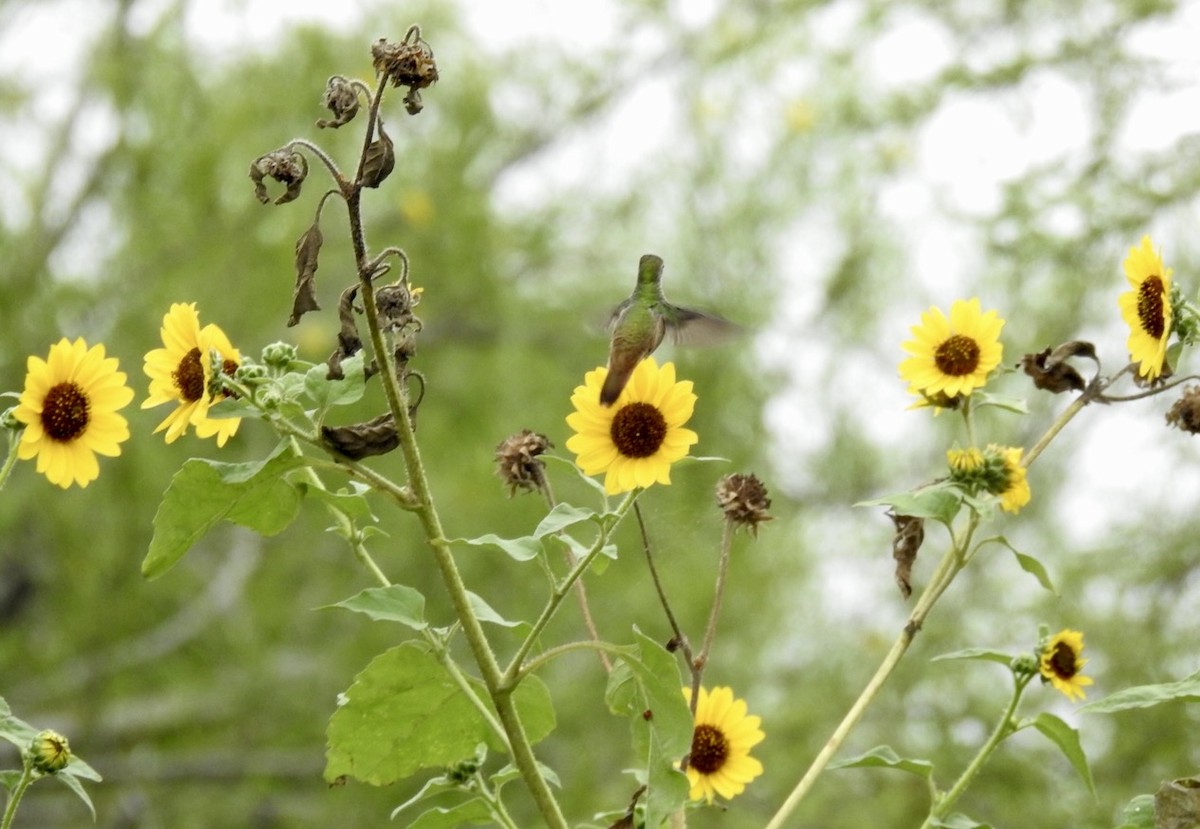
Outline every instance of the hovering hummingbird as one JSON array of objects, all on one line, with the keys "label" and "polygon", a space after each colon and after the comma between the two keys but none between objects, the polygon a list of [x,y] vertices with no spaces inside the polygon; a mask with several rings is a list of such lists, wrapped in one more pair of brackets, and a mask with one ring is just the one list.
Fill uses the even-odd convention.
[{"label": "hovering hummingbird", "polygon": [[632,294],[615,309],[610,320],[611,341],[607,376],[600,394],[600,404],[610,406],[617,400],[638,363],[656,350],[669,331],[675,343],[686,345],[710,344],[736,332],[739,326],[720,317],[673,305],[666,300],[661,289],[661,280],[664,264],[661,258],[651,253],[641,256],[638,269],[637,283]]}]

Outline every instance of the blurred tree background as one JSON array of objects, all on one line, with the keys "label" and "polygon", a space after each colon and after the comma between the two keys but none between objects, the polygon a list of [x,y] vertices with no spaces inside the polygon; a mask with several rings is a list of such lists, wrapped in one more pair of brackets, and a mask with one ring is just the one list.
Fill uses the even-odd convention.
[{"label": "blurred tree background", "polygon": [[[524,427],[546,433],[563,451],[570,390],[606,356],[606,311],[629,292],[641,253],[664,256],[668,297],[743,321],[752,331],[735,347],[665,353],[697,387],[696,453],[730,458],[731,465],[687,465],[642,499],[666,581],[686,630],[701,633],[721,529],[711,487],[725,471],[756,471],[771,488],[776,518],[755,541],[739,536],[721,628],[705,684],[730,684],[764,720],[763,775],[725,812],[699,812],[690,826],[761,827],[811,760],[899,631],[908,610],[893,584],[888,519],[851,504],[936,477],[958,421],[912,411],[896,372],[901,342],[926,306],[976,295],[1007,319],[1005,361],[1075,337],[1095,340],[1109,372],[1126,359],[1117,303],[1124,252],[1150,231],[1184,286],[1197,285],[1197,141],[1172,115],[1195,87],[1197,63],[1164,60],[1165,47],[1197,32],[1197,4],[1135,0],[675,3],[617,0],[602,3],[614,36],[589,48],[531,24],[523,37],[492,37],[464,3],[353,3],[346,26],[289,26],[263,43],[222,50],[194,37],[196,3],[111,2],[0,5],[0,34],[28,31],[34,17],[62,22],[42,44],[48,75],[5,63],[0,85],[0,339],[0,387],[20,390],[26,361],[63,335],[104,342],[144,399],[143,359],[171,302],[192,301],[248,355],[277,339],[297,340],[306,359],[322,361],[333,347],[337,293],[354,278],[337,202],[327,209],[318,295],[325,310],[289,330],[293,248],[323,188],[316,169],[298,203],[270,209],[255,202],[245,173],[251,160],[297,136],[313,138],[349,166],[362,133],[313,128],[328,75],[370,77],[369,43],[420,22],[442,71],[419,118],[385,104],[399,162],[391,179],[364,199],[370,243],[407,250],[425,324],[415,364],[429,380],[417,431],[450,535],[526,534],[544,512],[535,496],[509,497],[492,471],[495,444]],[[0,692],[24,720],[61,730],[106,780],[90,788],[102,827],[377,826],[420,785],[327,787],[322,780],[324,728],[339,693],[374,654],[398,641],[398,629],[325,607],[370,584],[317,508],[274,539],[223,525],[159,582],[139,576],[160,494],[185,458],[218,451],[190,436],[168,447],[152,431],[166,411],[128,409],[133,438],[87,490],[58,491],[23,463],[0,498]],[[971,569],[942,602],[843,755],[887,742],[904,755],[930,757],[947,785],[985,736],[1008,691],[1000,667],[928,660],[959,647],[1031,648],[1039,622],[1085,631],[1093,699],[1130,685],[1181,678],[1200,664],[1195,506],[1200,487],[1193,438],[1164,428],[1165,401],[1087,410],[1031,471],[1034,502],[1000,530],[1047,565],[1063,597],[1053,597],[998,552]],[[1200,768],[1197,709],[1175,705],[1110,717],[1081,716],[1049,689],[1028,694],[1023,711],[1054,710],[1082,728],[1100,795],[1094,800],[1051,745],[1027,732],[1002,748],[959,806],[995,826],[1108,826],[1128,798]],[[627,803],[635,758],[602,701],[604,674],[595,658],[577,654],[549,668],[560,724],[538,751],[562,776],[565,808],[575,821]],[[876,771],[829,771],[797,814],[795,826],[915,826],[926,813],[926,789],[916,778]],[[632,523],[621,531],[621,558],[588,584],[602,635],[625,642],[633,625],[666,641]],[[379,506],[387,536],[373,547],[387,574],[429,595],[434,620],[450,616],[416,524]],[[545,598],[541,574],[470,548],[460,556],[468,582],[511,619],[532,612]],[[1039,395],[1017,374],[1000,389],[1031,396],[1031,417],[996,415],[983,422],[985,439],[1029,446],[1067,401]],[[84,826],[84,809],[63,787],[41,784],[24,800],[19,826]],[[273,444],[263,428],[247,422],[221,459],[260,458]],[[916,572],[917,589],[945,542],[932,528]],[[1046,108],[1079,113],[1070,136],[1045,127]],[[959,189],[962,169],[992,176],[979,192]],[[345,421],[383,410],[371,394]],[[572,609],[551,636],[582,631]],[[400,476],[400,458],[383,457],[377,468]],[[514,812],[536,823],[523,795]],[[589,495],[564,485],[562,500]]]}]

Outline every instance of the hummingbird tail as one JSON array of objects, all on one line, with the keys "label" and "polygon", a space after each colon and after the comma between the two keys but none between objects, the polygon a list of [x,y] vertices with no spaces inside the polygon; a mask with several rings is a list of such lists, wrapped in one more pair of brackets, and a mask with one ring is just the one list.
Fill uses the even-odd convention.
[{"label": "hummingbird tail", "polygon": [[610,371],[606,378],[600,393],[600,403],[604,406],[611,406],[619,397],[628,379],[628,375],[624,375],[618,372]]}]

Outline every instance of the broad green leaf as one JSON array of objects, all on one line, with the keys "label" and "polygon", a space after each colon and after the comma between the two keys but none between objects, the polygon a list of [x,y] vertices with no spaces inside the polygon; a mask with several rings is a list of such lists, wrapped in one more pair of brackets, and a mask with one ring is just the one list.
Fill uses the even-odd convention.
[{"label": "broad green leaf", "polygon": [[1036,558],[1018,551],[1004,536],[996,536],[981,541],[978,546],[981,547],[989,543],[995,543],[1003,546],[1014,554],[1020,567],[1026,572],[1034,576],[1042,587],[1058,596],[1059,595],[1042,563]]},{"label": "broad green leaf", "polygon": [[827,767],[831,769],[846,768],[886,768],[898,770],[910,773],[926,779],[931,777],[933,770],[933,764],[926,760],[900,757],[890,746],[881,745],[855,757],[833,763]]},{"label": "broad green leaf", "polygon": [[76,755],[72,754],[71,763],[59,774],[68,773],[75,777],[90,780],[94,782],[101,782],[103,777],[92,767],[87,763]]},{"label": "broad green leaf", "polygon": [[85,804],[91,814],[94,823],[97,817],[94,805],[89,796],[76,775],[67,773],[75,763],[74,761],[65,769],[53,776],[74,792],[79,799]]},{"label": "broad green leaf", "polygon": [[0,696],[0,739],[4,739],[11,743],[21,751],[25,751],[39,732],[39,730],[21,719],[11,714],[11,710],[5,700]]},{"label": "broad green leaf", "polygon": [[435,807],[423,813],[409,825],[409,829],[453,829],[465,824],[478,825],[495,825],[495,820],[487,803],[478,796],[451,807]]},{"label": "broad green leaf", "polygon": [[378,521],[370,508],[365,489],[354,491],[344,488],[335,492],[319,487],[309,486],[302,482],[296,482],[305,495],[314,497],[356,521],[372,523]]},{"label": "broad green leaf", "polygon": [[1135,797],[1126,805],[1122,812],[1120,822],[1115,829],[1155,829],[1155,796],[1150,794],[1143,794]]},{"label": "broad green leaf", "polygon": [[932,820],[931,825],[940,829],[993,829],[989,824],[981,823],[961,813],[953,813],[945,818]]},{"label": "broad green leaf", "polygon": [[856,503],[855,506],[889,506],[895,514],[937,520],[947,526],[951,525],[960,508],[963,496],[957,488],[948,484],[934,484],[915,491],[895,494],[876,499]]},{"label": "broad green leaf", "polygon": [[285,472],[303,463],[302,459],[284,453],[283,445],[266,461],[231,464],[202,459],[188,459],[173,478],[154,517],[154,532],[148,553],[142,564],[142,575],[150,580],[166,573],[205,534],[220,521],[229,520],[265,535],[273,535],[285,528],[296,515],[300,497],[298,491],[282,477]]},{"label": "broad green leaf", "polygon": [[477,745],[491,736],[480,714],[431,653],[408,642],[376,656],[341,697],[328,725],[325,779],[331,782],[345,775],[376,786],[392,784],[424,768],[441,768],[473,755]]},{"label": "broad green leaf", "polygon": [[498,547],[516,561],[527,561],[539,555],[542,550],[541,542],[537,539],[529,536],[514,539],[504,538],[491,533],[472,539],[456,539],[451,543],[463,543],[473,546],[491,546]]},{"label": "broad green leaf", "polygon": [[424,615],[425,600],[423,594],[413,588],[403,585],[395,584],[387,587],[367,588],[350,598],[325,607],[339,607],[366,614],[372,619],[378,621],[395,621],[419,631],[427,627]]},{"label": "broad green leaf", "polygon": [[593,520],[596,516],[595,511],[586,508],[576,507],[570,504],[560,503],[555,506],[539,524],[532,536],[537,539],[559,532],[565,528],[581,522]]},{"label": "broad green leaf", "polygon": [[337,380],[329,380],[326,376],[330,367],[323,363],[314,366],[305,373],[303,383],[305,393],[316,405],[319,411],[323,413],[334,405],[347,405],[358,401],[363,395],[365,388],[363,361],[363,351],[344,361],[341,364],[345,379]]},{"label": "broad green leaf", "polygon": [[512,621],[505,618],[481,597],[470,591],[466,591],[471,605],[477,618],[481,621],[509,628],[521,628],[527,631],[532,627],[529,623],[523,620]]},{"label": "broad green leaf", "polygon": [[23,771],[17,770],[0,770],[0,787],[10,791],[18,784],[23,775]]},{"label": "broad green leaf", "polygon": [[537,675],[530,674],[523,678],[514,693],[514,700],[529,739],[534,744],[541,741],[553,731],[556,725],[556,716],[550,691],[544,682]]},{"label": "broad green leaf", "polygon": [[632,725],[634,749],[646,767],[648,791],[645,798],[645,825],[657,826],[686,802],[688,791],[687,777],[677,768],[680,758],[690,750],[694,724],[682,690],[683,686],[676,658],[656,642],[635,629],[637,648],[619,654],[621,662],[611,675],[605,699],[614,712],[629,717]]},{"label": "broad green leaf", "polygon": [[[491,776],[490,780],[497,791],[508,783],[521,778],[519,770],[513,764],[508,764]],[[556,788],[561,789],[561,782],[557,774],[554,770],[538,761],[537,765],[539,772],[544,779]]]},{"label": "broad green leaf", "polygon": [[589,476],[585,475],[582,471],[572,460],[551,454],[545,454],[540,457],[545,460],[562,464],[566,466],[574,472],[580,480],[593,489],[598,492],[601,497],[606,500],[607,496],[604,485],[601,481]]},{"label": "broad green leaf", "polygon": [[983,648],[967,648],[933,657],[930,661],[969,660],[981,660],[995,662],[1006,666],[1010,666],[1014,657],[1004,652]]},{"label": "broad green leaf", "polygon": [[1151,707],[1162,703],[1176,701],[1195,702],[1200,701],[1200,672],[1197,672],[1178,682],[1136,686],[1111,694],[1103,699],[1080,706],[1079,711],[1090,713],[1110,713],[1127,710]]},{"label": "broad green leaf", "polygon": [[1070,762],[1093,796],[1096,792],[1087,759],[1080,744],[1078,731],[1072,728],[1057,716],[1043,712],[1036,716],[1032,723],[1035,728],[1053,742]]}]

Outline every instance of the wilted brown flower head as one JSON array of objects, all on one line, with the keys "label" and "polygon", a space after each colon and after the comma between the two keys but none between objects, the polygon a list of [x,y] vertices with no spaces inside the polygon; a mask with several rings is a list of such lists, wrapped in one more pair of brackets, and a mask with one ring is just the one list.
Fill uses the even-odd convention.
[{"label": "wilted brown flower head", "polygon": [[360,105],[358,91],[353,82],[340,75],[334,75],[328,79],[321,103],[333,113],[334,119],[319,119],[316,123],[319,128],[337,128],[351,121],[356,115]]},{"label": "wilted brown flower head", "polygon": [[252,163],[249,174],[254,184],[255,195],[261,203],[265,204],[270,201],[264,182],[264,178],[271,178],[285,185],[287,190],[273,202],[278,205],[290,202],[299,196],[302,184],[308,173],[308,164],[303,155],[287,147],[283,147],[261,156]]},{"label": "wilted brown flower head", "polygon": [[1193,385],[1188,387],[1166,415],[1167,424],[1193,434],[1200,433],[1200,386]]},{"label": "wilted brown flower head", "polygon": [[735,525],[748,528],[753,535],[757,536],[757,529],[759,524],[772,519],[767,513],[771,503],[766,486],[753,474],[744,474],[736,473],[725,476],[718,482],[716,490],[716,499],[719,506],[724,512],[727,520]]},{"label": "wilted brown flower head", "polygon": [[495,457],[497,462],[497,474],[509,487],[510,498],[519,490],[535,491],[540,489],[544,480],[545,463],[537,458],[553,445],[544,435],[526,429],[507,438],[497,446]]},{"label": "wilted brown flower head", "polygon": [[425,88],[438,80],[438,72],[432,48],[411,28],[403,41],[399,43],[391,42],[382,37],[372,47],[373,64],[376,72],[390,80],[393,86],[399,87],[404,86],[414,90]]}]

